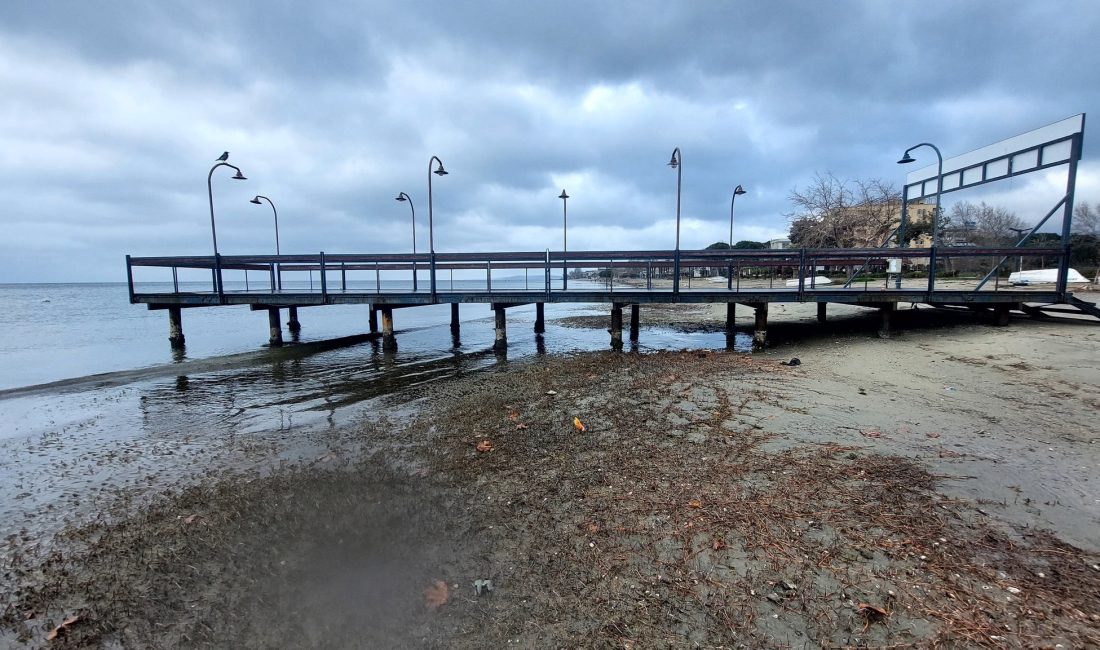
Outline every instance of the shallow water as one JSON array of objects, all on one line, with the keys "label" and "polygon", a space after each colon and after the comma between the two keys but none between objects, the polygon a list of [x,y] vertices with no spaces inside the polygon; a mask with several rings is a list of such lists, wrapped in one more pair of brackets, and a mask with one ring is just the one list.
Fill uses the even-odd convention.
[{"label": "shallow water", "polygon": [[[484,305],[463,305],[461,339],[451,337],[447,304],[396,310],[397,351],[390,352],[363,336],[331,342],[336,337],[359,335],[366,330],[367,308],[336,306],[300,310],[301,344],[267,350],[267,314],[234,307],[184,310],[187,350],[174,354],[166,341],[166,314],[128,303],[125,285],[9,285],[0,287],[0,325],[10,333],[0,345],[4,361],[0,373],[0,439],[0,517],[3,535],[20,528],[51,529],[68,517],[95,510],[91,506],[125,488],[151,489],[219,467],[272,467],[285,460],[300,460],[325,451],[324,432],[354,424],[359,418],[375,418],[386,410],[379,401],[398,393],[415,400],[417,385],[543,355],[609,349],[610,338],[606,330],[565,327],[553,322],[564,316],[606,313],[607,305],[546,305],[546,333],[534,335],[534,305],[508,309],[509,344],[506,353],[495,352],[492,312]],[[725,333],[686,333],[664,328],[643,328],[637,350],[728,347]],[[751,338],[741,334],[733,341],[737,349],[749,350]],[[41,388],[26,387],[55,381]]]}]

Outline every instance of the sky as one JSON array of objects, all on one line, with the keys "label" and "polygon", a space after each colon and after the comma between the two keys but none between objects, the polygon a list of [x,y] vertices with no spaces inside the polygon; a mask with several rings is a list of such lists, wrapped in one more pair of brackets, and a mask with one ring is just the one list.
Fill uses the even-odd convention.
[{"label": "sky", "polygon": [[[562,249],[562,188],[569,192],[569,250],[671,249],[675,241],[676,172],[666,165],[675,147],[682,151],[681,246],[689,250],[729,238],[730,194],[739,183],[734,239],[766,240],[787,234],[793,189],[807,187],[816,173],[902,184],[908,168],[895,162],[913,143],[935,142],[946,158],[1094,108],[1100,98],[1100,3],[975,1],[697,2],[252,2],[38,2],[11,0],[0,6],[0,282],[123,281],[125,255],[209,255],[212,251],[206,176],[223,150],[249,179],[236,182],[227,168],[216,169],[212,184],[221,254],[271,254],[275,247],[271,208],[248,203],[257,193],[271,198],[278,209],[282,253],[400,252],[412,250],[410,207],[393,199],[402,190],[414,199],[418,252],[428,250],[428,160],[438,155],[450,174],[433,180],[434,240],[437,252]],[[1034,223],[1065,191],[1065,167],[945,197],[999,203]],[[1100,159],[1090,145],[1099,141],[1100,114],[1086,121],[1084,155],[1077,177],[1077,201],[1100,202]],[[922,166],[935,160],[926,147],[913,153]]]}]

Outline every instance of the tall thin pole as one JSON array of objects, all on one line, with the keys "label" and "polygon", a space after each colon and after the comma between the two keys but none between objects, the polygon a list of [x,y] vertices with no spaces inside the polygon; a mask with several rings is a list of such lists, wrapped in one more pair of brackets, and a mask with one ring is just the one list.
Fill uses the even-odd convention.
[{"label": "tall thin pole", "polygon": [[[408,201],[411,210],[412,230],[412,251],[414,256],[416,255],[415,208],[412,200],[409,195],[402,191],[395,199],[400,202]],[[414,292],[417,292],[417,273],[416,260],[414,259],[412,263],[413,272],[412,283]],[[430,175],[429,182],[430,184]]]},{"label": "tall thin pole", "polygon": [[673,286],[673,293],[678,293],[679,289],[680,261],[680,224],[681,202],[682,174],[682,155],[678,146],[676,147],[668,164],[677,170],[677,188],[676,211],[676,231]]},{"label": "tall thin pole", "polygon": [[[729,246],[731,257],[734,246],[733,237],[734,215],[734,211],[735,201],[737,196],[746,193],[741,185],[737,185],[731,196],[730,220],[729,241]],[[732,289],[732,271],[733,267],[732,258],[727,271],[727,289]]]},{"label": "tall thin pole", "polygon": [[568,266],[565,254],[568,250],[567,245],[567,201],[569,197],[564,188],[558,198],[562,199],[563,203],[563,290],[567,290]]},{"label": "tall thin pole", "polygon": [[[224,166],[234,169],[237,172],[233,178],[237,180],[247,180],[239,168],[222,160],[213,165],[208,175],[208,194],[214,255],[214,273],[216,288],[220,296],[223,290],[220,277],[220,266],[216,235],[215,217],[212,190],[212,175],[217,168]],[[224,158],[228,154],[222,154]]]},{"label": "tall thin pole", "polygon": [[257,195],[250,202],[260,205],[260,199],[262,199],[270,205],[273,211],[274,215],[275,238],[276,246],[276,254],[280,255],[279,229],[278,228],[278,217],[276,208],[273,203],[268,197],[261,195]]},{"label": "tall thin pole", "polygon": [[[430,282],[431,292],[433,299],[436,294],[436,266],[434,244],[433,207],[432,182],[432,173],[442,176],[448,174],[445,170],[442,162],[437,156],[433,155],[429,161],[428,168],[428,188],[429,210],[429,233],[430,255]],[[433,171],[432,166],[433,162],[438,163],[438,168]]]}]

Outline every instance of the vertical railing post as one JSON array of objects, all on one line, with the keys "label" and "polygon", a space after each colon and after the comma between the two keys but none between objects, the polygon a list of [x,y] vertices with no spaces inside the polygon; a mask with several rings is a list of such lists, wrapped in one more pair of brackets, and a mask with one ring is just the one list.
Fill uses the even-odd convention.
[{"label": "vertical railing post", "polygon": [[487,292],[491,293],[492,289],[491,284],[491,260],[487,260],[486,264],[487,276]]},{"label": "vertical railing post", "polygon": [[799,256],[799,270],[798,293],[799,299],[801,300],[804,293],[805,272],[806,248],[801,248]]},{"label": "vertical railing post", "polygon": [[[547,247],[545,254],[545,292],[548,298],[551,293],[551,271],[550,252]],[[563,266],[563,273],[565,272]]]},{"label": "vertical railing post", "polygon": [[381,293],[380,288],[380,275],[379,262],[375,261],[376,273],[376,293]]},{"label": "vertical railing post", "polygon": [[270,286],[271,292],[274,293],[277,287],[275,265],[274,263],[269,264]]},{"label": "vertical railing post", "polygon": [[178,278],[178,268],[175,266],[172,267],[173,281],[173,289],[174,293],[179,293]]},{"label": "vertical railing post", "polygon": [[130,255],[126,255],[127,276],[128,286],[129,300],[131,304],[135,304],[135,295],[133,277],[132,264]]},{"label": "vertical railing post", "polygon": [[327,303],[327,283],[326,272],[325,255],[322,250],[319,255],[320,277],[322,303]]},{"label": "vertical railing post", "polygon": [[652,260],[647,260],[646,265],[647,263],[647,291],[652,289]]},{"label": "vertical railing post", "polygon": [[433,249],[430,253],[430,285],[432,300],[433,304],[436,300],[437,289],[436,270],[436,254]]},{"label": "vertical railing post", "polygon": [[680,270],[680,266],[681,262],[680,257],[680,251],[678,247],[675,252],[674,259],[673,293],[678,294],[679,292]]},{"label": "vertical railing post", "polygon": [[341,290],[345,292],[347,291],[346,282],[346,264],[342,261],[340,265],[341,267]]},{"label": "vertical railing post", "polygon": [[931,295],[934,291],[935,285],[935,277],[937,261],[937,247],[933,245],[930,249],[929,260],[929,271],[927,288],[927,292]]},{"label": "vertical railing post", "polygon": [[1077,169],[1082,147],[1083,131],[1074,136],[1071,142],[1071,151],[1067,176],[1067,187],[1064,206],[1063,205],[1062,251],[1056,288],[1060,301],[1064,301],[1067,288],[1068,273],[1070,262],[1070,240]]}]

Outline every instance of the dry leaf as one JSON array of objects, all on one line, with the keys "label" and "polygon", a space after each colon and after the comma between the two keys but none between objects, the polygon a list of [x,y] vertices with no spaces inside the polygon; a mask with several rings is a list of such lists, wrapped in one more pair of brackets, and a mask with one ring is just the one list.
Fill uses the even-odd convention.
[{"label": "dry leaf", "polygon": [[589,533],[594,533],[598,532],[599,528],[598,524],[593,523],[589,523],[586,527]]},{"label": "dry leaf", "polygon": [[865,603],[860,603],[858,606],[860,612],[867,616],[869,619],[878,620],[886,617],[889,615],[888,611],[881,607]]},{"label": "dry leaf", "polygon": [[702,507],[702,502],[697,499],[693,499],[688,502],[688,506],[692,508],[698,509]]},{"label": "dry leaf", "polygon": [[713,550],[718,551],[727,546],[723,540],[719,538],[715,538],[712,543]]},{"label": "dry leaf", "polygon": [[188,516],[183,519],[183,523],[187,525],[193,524],[200,516],[197,512]]},{"label": "dry leaf", "polygon": [[46,638],[47,641],[51,641],[58,637],[60,633],[67,630],[71,626],[81,620],[81,615],[77,614],[73,614],[62,621],[62,623],[49,632]]},{"label": "dry leaf", "polygon": [[483,440],[477,443],[476,448],[478,452],[486,452],[490,451],[494,448],[492,444],[489,440]]},{"label": "dry leaf", "polygon": [[508,419],[514,422],[515,422],[519,420],[519,416],[518,412],[514,411],[509,412]]},{"label": "dry leaf", "polygon": [[516,430],[525,430],[529,427],[525,424],[523,423],[519,423],[515,426]]},{"label": "dry leaf", "polygon": [[430,609],[436,609],[443,605],[448,601],[449,595],[448,585],[443,581],[437,580],[424,591],[424,595],[426,604]]},{"label": "dry leaf", "polygon": [[926,435],[929,438],[937,438],[941,435],[937,432],[927,432]]},{"label": "dry leaf", "polygon": [[880,431],[872,429],[868,430],[861,430],[861,434],[867,437],[874,438],[880,438],[882,435]]},{"label": "dry leaf", "polygon": [[574,417],[573,423],[574,427],[577,431],[582,432],[582,433],[586,431],[586,426],[582,423],[578,417]]}]

